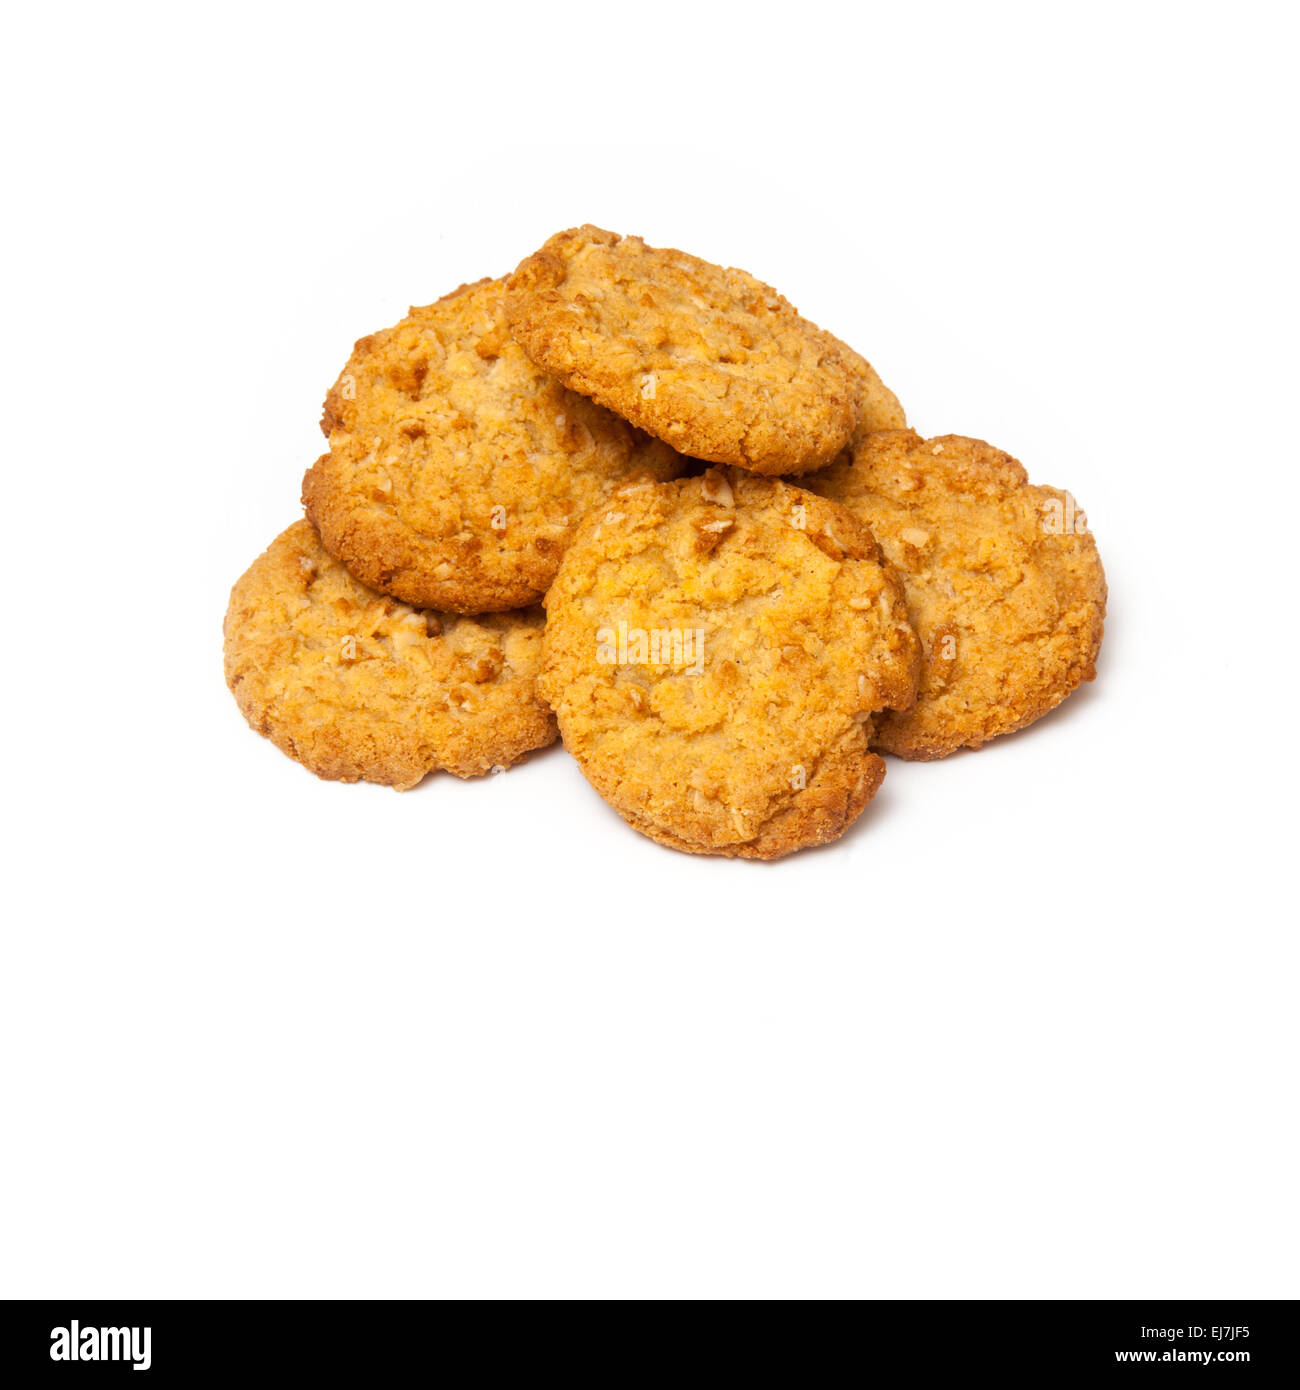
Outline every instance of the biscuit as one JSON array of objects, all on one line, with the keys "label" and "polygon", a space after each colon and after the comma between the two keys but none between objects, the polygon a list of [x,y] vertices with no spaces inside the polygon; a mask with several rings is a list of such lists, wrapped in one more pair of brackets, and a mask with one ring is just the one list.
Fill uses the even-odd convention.
[{"label": "biscuit", "polygon": [[625,488],[584,520],[549,593],[539,689],[556,710],[562,738],[593,786],[634,828],[662,843],[688,852],[766,859],[835,839],[856,820],[882,780],[885,764],[867,749],[876,710],[906,707],[914,697],[920,650],[907,618],[901,582],[881,557],[868,529],[843,508],[783,482],[716,467],[699,477]]},{"label": "biscuit", "polygon": [[648,247],[639,237],[625,237],[588,225],[554,235],[508,279],[507,312],[511,331],[531,359],[573,389],[598,401],[686,455],[768,474],[797,474],[828,464],[848,440],[856,422],[860,383],[836,339],[805,319],[776,291],[741,270],[723,268],[682,252]]},{"label": "biscuit", "polygon": [[926,655],[920,691],[912,709],[883,716],[872,747],[910,759],[935,759],[1024,727],[1054,708],[1082,682],[1094,679],[1108,592],[1096,544],[1071,496],[1055,488],[1031,485],[1020,462],[982,441],[951,435],[925,440],[910,429],[866,435],[832,467],[808,482],[811,489],[846,506],[868,526],[905,581],[910,615]]},{"label": "biscuit", "polygon": [[326,400],[322,425],[331,447],[303,479],[303,502],[327,549],[368,586],[420,607],[467,613],[507,610],[536,603],[546,590],[580,516],[618,485],[640,475],[664,480],[680,475],[684,463],[674,452],[587,399],[569,391],[532,364],[505,331],[502,281],[483,280],[411,313],[398,325],[361,340]]},{"label": "biscuit", "polygon": [[234,586],[224,624],[226,680],[250,726],[320,777],[351,782],[361,779],[407,789],[438,767],[465,778],[507,766],[556,738],[555,721],[534,690],[544,617],[540,609],[474,618],[414,610],[361,584],[325,552],[312,525],[301,520],[280,534]]}]

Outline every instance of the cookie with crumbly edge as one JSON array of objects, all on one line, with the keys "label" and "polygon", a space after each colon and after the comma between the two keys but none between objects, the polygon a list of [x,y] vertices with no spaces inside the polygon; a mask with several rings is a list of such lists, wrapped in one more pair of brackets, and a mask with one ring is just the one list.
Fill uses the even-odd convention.
[{"label": "cookie with crumbly edge", "polygon": [[677,250],[653,248],[640,239],[586,225],[554,235],[508,279],[507,310],[511,331],[531,359],[573,389],[598,401],[684,454],[769,475],[802,473],[828,464],[848,440],[856,422],[860,384],[837,339],[802,317],[778,292],[742,270],[722,267]]},{"label": "cookie with crumbly edge", "polygon": [[407,790],[439,767],[465,778],[504,768],[556,738],[555,720],[535,689],[544,616],[539,608],[476,618],[416,610],[361,584],[324,550],[312,525],[300,520],[278,536],[233,587],[224,626],[226,680],[249,725],[321,778],[351,782],[361,779]]},{"label": "cookie with crumbly edge", "polygon": [[579,518],[617,486],[638,476],[664,480],[681,474],[684,462],[669,448],[536,368],[505,330],[502,280],[482,280],[412,312],[397,325],[360,340],[325,402],[322,426],[331,447],[303,479],[303,503],[327,549],[368,586],[417,606],[466,613],[510,610],[536,603],[545,592]]},{"label": "cookie with crumbly edge", "polygon": [[852,511],[871,531],[904,580],[912,620],[926,658],[917,702],[908,710],[883,716],[872,747],[910,759],[936,759],[1024,727],[1056,707],[1081,683],[1094,680],[1105,615],[1107,587],[1097,546],[1073,497],[1057,488],[1032,485],[1018,460],[982,441],[952,434],[925,440],[911,429],[865,435],[834,465],[807,485]]},{"label": "cookie with crumbly edge", "polygon": [[584,520],[549,593],[539,689],[556,711],[563,741],[597,791],[636,829],[665,845],[694,853],[768,859],[837,838],[857,819],[883,778],[884,762],[868,750],[875,713],[909,706],[915,692],[920,656],[898,577],[881,557],[869,530],[845,509],[793,486],[745,472],[714,468],[699,477],[623,489]]}]

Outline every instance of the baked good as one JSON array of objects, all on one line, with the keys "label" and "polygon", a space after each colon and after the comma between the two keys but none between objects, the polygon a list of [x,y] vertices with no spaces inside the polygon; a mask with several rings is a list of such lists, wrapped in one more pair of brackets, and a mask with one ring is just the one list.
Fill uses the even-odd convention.
[{"label": "baked good", "polygon": [[587,225],[554,235],[509,278],[507,308],[511,332],[531,359],[569,387],[599,402],[684,454],[768,474],[797,474],[829,463],[848,440],[856,422],[860,383],[836,339],[800,316],[780,294],[744,271],[719,266],[680,251],[647,246],[642,240]]},{"label": "baked good", "polygon": [[331,447],[303,479],[303,500],[308,517],[319,529],[325,548],[367,585],[417,606],[464,613],[503,611],[538,602],[581,515],[622,483],[638,476],[666,479],[680,475],[684,463],[671,449],[556,381],[531,363],[505,330],[502,280],[482,280],[412,312],[396,326],[361,339],[326,400],[322,425]]},{"label": "baked good", "polygon": [[1082,682],[1094,679],[1108,591],[1096,544],[1073,497],[1057,488],[1032,485],[1018,460],[982,441],[951,434],[926,440],[910,429],[866,434],[835,465],[807,482],[810,488],[850,509],[871,531],[904,580],[909,612],[926,657],[918,697],[912,708],[883,716],[872,747],[910,759],[934,759],[1022,728],[1054,708]]},{"label": "baked good", "polygon": [[768,859],[837,838],[858,817],[884,776],[883,761],[868,751],[873,716],[882,708],[905,708],[914,696],[920,656],[898,578],[880,556],[869,531],[846,510],[799,488],[739,470],[714,469],[697,478],[625,488],[585,518],[546,599],[547,618],[539,689],[555,709],[564,742],[593,786],[631,825],[659,842],[690,852]]},{"label": "baked good", "polygon": [[534,689],[544,618],[540,608],[471,618],[413,609],[360,583],[324,550],[312,525],[300,520],[279,535],[234,586],[224,624],[226,680],[250,726],[320,777],[351,782],[361,779],[407,789],[438,767],[464,778],[504,768],[556,738],[555,720]]}]

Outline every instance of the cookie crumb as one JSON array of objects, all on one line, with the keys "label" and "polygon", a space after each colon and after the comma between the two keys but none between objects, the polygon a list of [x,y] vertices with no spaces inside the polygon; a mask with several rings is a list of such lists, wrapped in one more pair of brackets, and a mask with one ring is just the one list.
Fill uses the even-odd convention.
[{"label": "cookie crumb", "polygon": [[701,478],[701,492],[704,499],[713,504],[729,508],[734,508],[734,495],[725,473],[720,468],[709,468]]}]

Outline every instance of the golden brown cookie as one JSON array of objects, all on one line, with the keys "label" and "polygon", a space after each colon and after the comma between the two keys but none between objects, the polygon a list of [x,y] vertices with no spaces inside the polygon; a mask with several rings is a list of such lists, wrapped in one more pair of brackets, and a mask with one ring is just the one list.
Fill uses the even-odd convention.
[{"label": "golden brown cookie", "polygon": [[500,611],[535,604],[546,590],[580,515],[622,483],[640,475],[665,480],[679,475],[684,463],[668,448],[536,368],[505,331],[502,281],[483,280],[418,309],[394,327],[362,339],[326,400],[322,425],[331,447],[303,479],[303,502],[327,549],[366,584],[419,606],[465,613]]},{"label": "golden brown cookie", "polygon": [[914,707],[879,720],[873,747],[911,759],[934,759],[1024,727],[1055,707],[1082,682],[1094,679],[1108,592],[1097,547],[1072,496],[1055,488],[1031,485],[1020,462],[982,441],[951,435],[925,440],[910,429],[866,435],[836,464],[809,482],[809,487],[849,508],[869,526],[906,583],[909,611],[926,656],[920,691]]},{"label": "golden brown cookie", "polygon": [[300,520],[280,535],[233,587],[224,627],[226,680],[249,724],[320,777],[350,782],[363,779],[407,790],[437,767],[467,778],[504,767],[556,738],[554,719],[534,690],[544,620],[540,609],[474,618],[418,611],[362,585],[324,551],[311,524]]},{"label": "golden brown cookie", "polygon": [[532,360],[573,389],[603,404],[684,454],[768,474],[799,473],[828,464],[848,440],[855,424],[860,382],[837,340],[805,319],[776,291],[741,270],[723,268],[682,252],[648,247],[639,237],[625,237],[588,225],[554,235],[509,278],[507,310],[512,333]]},{"label": "golden brown cookie", "polygon": [[914,697],[920,655],[898,578],[880,557],[870,532],[846,510],[795,487],[738,470],[711,469],[702,477],[623,489],[584,520],[546,599],[547,619],[539,688],[556,710],[563,740],[595,788],[632,826],[662,843],[691,852],[768,859],[837,838],[856,819],[879,785],[885,765],[867,749],[876,710],[906,707]]}]

